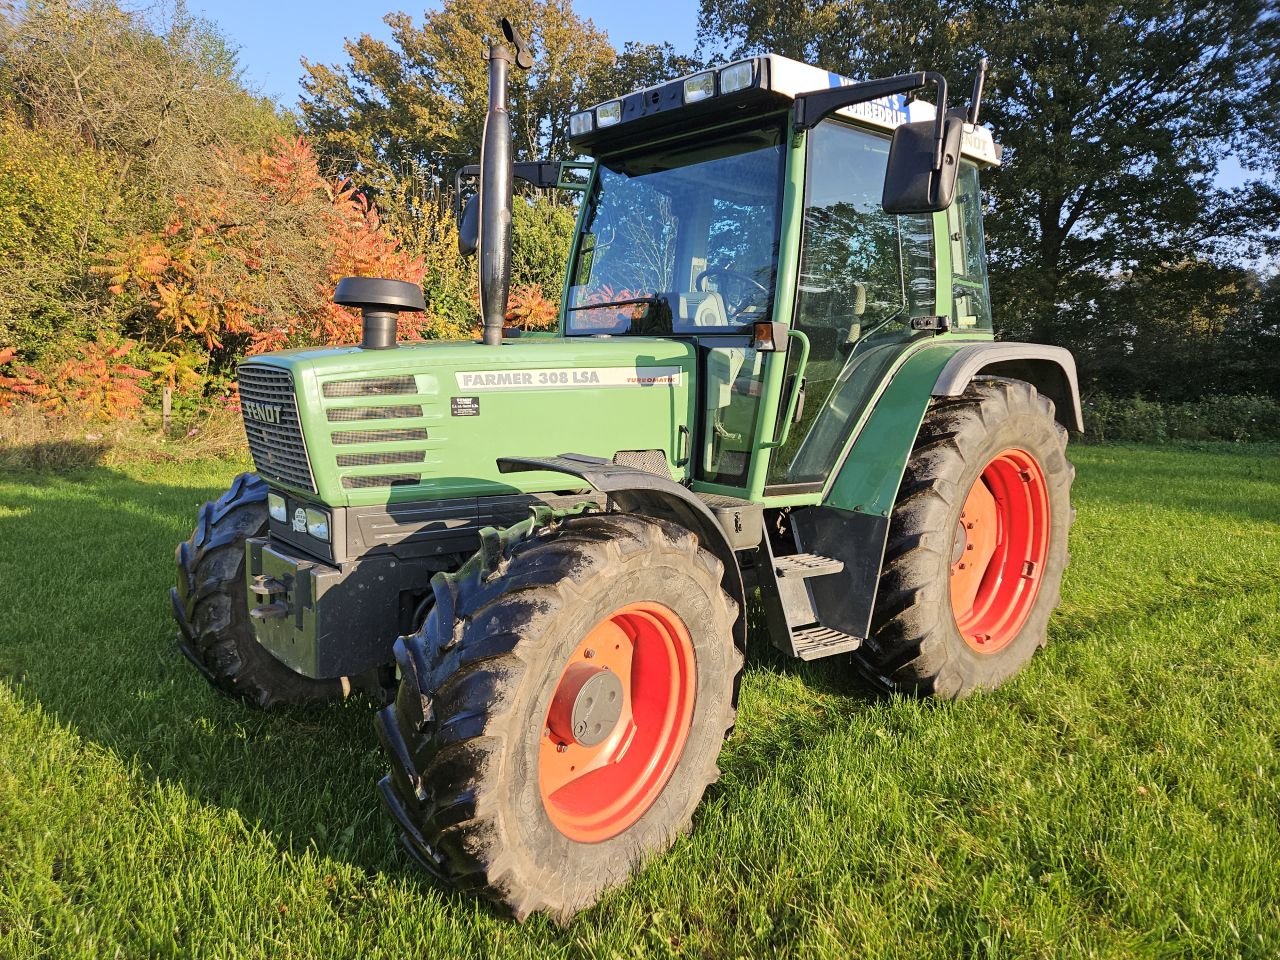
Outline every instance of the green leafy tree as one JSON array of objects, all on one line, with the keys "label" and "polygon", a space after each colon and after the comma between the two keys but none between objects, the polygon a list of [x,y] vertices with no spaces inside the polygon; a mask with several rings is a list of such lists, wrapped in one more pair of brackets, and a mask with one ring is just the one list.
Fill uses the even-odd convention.
[{"label": "green leafy tree", "polygon": [[37,353],[41,345],[62,334],[82,335],[94,326],[99,284],[90,278],[90,268],[102,256],[112,235],[111,223],[120,203],[109,158],[98,152],[0,115],[0,240],[0,345],[22,345],[27,353]]},{"label": "green leafy tree", "polygon": [[99,153],[113,162],[121,191],[132,198],[125,212],[153,222],[167,215],[167,203],[206,159],[210,150],[232,147],[263,148],[290,128],[269,101],[250,94],[241,81],[234,51],[211,23],[189,14],[180,0],[134,12],[114,0],[32,0],[7,16],[0,12],[0,96],[20,120]]},{"label": "green leafy tree", "polygon": [[[1104,338],[1123,339],[1122,304],[1135,302],[1130,285],[1140,283],[1146,295],[1167,284],[1166,306],[1172,309],[1175,288],[1187,295],[1187,275],[1169,269],[1190,259],[1224,263],[1263,255],[1278,240],[1280,146],[1280,16],[1275,0],[971,0],[928,0],[908,6],[883,0],[763,3],[758,0],[701,0],[700,48],[705,55],[730,56],[771,49],[861,78],[925,68],[942,69],[954,82],[970,74],[980,52],[993,59],[983,115],[1006,149],[1004,166],[988,175],[988,233],[997,324],[1003,335],[1064,344],[1087,354]],[[1241,188],[1224,189],[1214,180],[1218,164],[1227,152],[1240,158],[1250,178]],[[1160,352],[1159,342],[1137,355],[1137,363]]]}]

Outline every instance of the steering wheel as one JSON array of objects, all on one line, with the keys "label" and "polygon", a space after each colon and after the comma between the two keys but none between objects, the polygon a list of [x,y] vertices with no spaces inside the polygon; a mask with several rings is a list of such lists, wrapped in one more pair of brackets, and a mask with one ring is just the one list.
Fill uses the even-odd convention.
[{"label": "steering wheel", "polygon": [[[768,295],[768,288],[747,274],[727,268],[712,267],[701,272],[694,280],[694,286],[700,292],[706,292],[704,281],[709,277],[723,277],[733,281],[745,287],[754,287],[760,294]],[[732,305],[726,304],[726,309],[735,316],[743,313],[754,297],[749,289],[744,291],[745,296],[738,297]]]}]

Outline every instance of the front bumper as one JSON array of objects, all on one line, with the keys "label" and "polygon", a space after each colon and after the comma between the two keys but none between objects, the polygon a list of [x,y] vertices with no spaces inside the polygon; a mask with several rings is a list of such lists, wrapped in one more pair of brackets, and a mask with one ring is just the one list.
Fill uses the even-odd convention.
[{"label": "front bumper", "polygon": [[427,588],[430,576],[419,564],[407,563],[388,555],[334,565],[323,563],[268,538],[252,538],[246,544],[246,571],[250,620],[258,643],[280,661],[303,676],[319,679],[355,676],[392,660],[392,647],[404,618],[404,607]]}]

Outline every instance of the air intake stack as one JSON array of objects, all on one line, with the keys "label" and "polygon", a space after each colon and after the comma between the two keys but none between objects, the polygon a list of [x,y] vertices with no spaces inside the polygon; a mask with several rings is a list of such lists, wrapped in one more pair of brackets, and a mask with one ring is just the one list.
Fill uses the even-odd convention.
[{"label": "air intake stack", "polygon": [[400,280],[360,277],[346,277],[339,281],[334,296],[334,302],[340,305],[360,308],[362,312],[362,338],[360,346],[365,349],[390,349],[397,345],[397,315],[399,311],[420,312],[426,310],[422,289],[419,285]]}]

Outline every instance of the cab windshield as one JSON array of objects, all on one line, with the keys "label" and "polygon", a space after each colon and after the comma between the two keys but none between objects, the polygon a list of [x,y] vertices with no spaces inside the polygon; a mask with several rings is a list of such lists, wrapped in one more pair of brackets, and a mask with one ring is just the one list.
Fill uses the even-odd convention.
[{"label": "cab windshield", "polygon": [[713,140],[690,142],[598,161],[598,172],[585,215],[565,313],[567,334],[606,334],[735,333],[771,312],[777,261],[785,141],[780,127],[736,132]]}]

